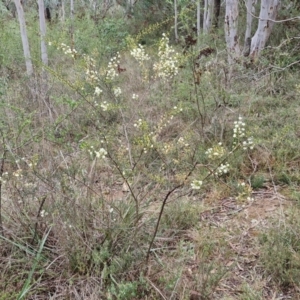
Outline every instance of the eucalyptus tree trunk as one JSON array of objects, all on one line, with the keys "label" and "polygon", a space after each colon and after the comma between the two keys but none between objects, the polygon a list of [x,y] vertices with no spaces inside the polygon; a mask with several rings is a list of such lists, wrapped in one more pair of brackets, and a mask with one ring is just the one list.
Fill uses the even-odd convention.
[{"label": "eucalyptus tree trunk", "polygon": [[274,24],[274,20],[276,20],[280,4],[280,0],[261,0],[261,5],[259,19],[258,26],[257,30],[252,39],[251,43],[250,56],[253,57],[257,57],[265,46],[266,43],[272,31]]},{"label": "eucalyptus tree trunk", "polygon": [[127,14],[130,16],[134,15],[133,14],[133,0],[127,0],[127,7],[126,11],[127,9]]},{"label": "eucalyptus tree trunk", "polygon": [[71,44],[71,48],[74,49],[74,0],[70,0],[70,19],[71,23],[70,30]]},{"label": "eucalyptus tree trunk", "polygon": [[179,38],[178,35],[178,15],[177,4],[177,0],[174,0],[174,27],[175,39],[177,43]]},{"label": "eucalyptus tree trunk", "polygon": [[61,23],[62,21],[64,24],[65,20],[65,0],[61,0],[60,16]]},{"label": "eucalyptus tree trunk", "polygon": [[240,56],[240,50],[238,32],[237,33],[238,25],[238,13],[239,15],[238,6],[238,0],[226,0],[225,24],[225,37],[228,55],[228,60],[229,64],[233,64],[233,63],[235,59],[236,58]]},{"label": "eucalyptus tree trunk", "polygon": [[27,33],[26,28],[25,17],[23,8],[20,0],[14,0],[15,5],[16,7],[20,28],[23,50],[25,60],[26,68],[27,75],[30,76],[33,74],[33,67],[31,58],[29,45]]},{"label": "eucalyptus tree trunk", "polygon": [[250,52],[251,42],[252,21],[253,17],[252,18],[253,9],[253,5],[255,1],[256,0],[247,0],[246,3],[246,8],[247,12],[246,17],[246,30],[245,35],[244,46],[243,55],[245,56],[249,56]]},{"label": "eucalyptus tree trunk", "polygon": [[74,0],[70,0],[70,18],[73,22],[74,16]]},{"label": "eucalyptus tree trunk", "polygon": [[197,0],[197,34],[199,37],[201,29],[201,24],[200,26],[201,22],[201,0]]},{"label": "eucalyptus tree trunk", "polygon": [[203,31],[205,31],[206,19],[207,12],[208,6],[208,1],[210,0],[204,0],[203,7],[203,23],[202,28],[203,26]]},{"label": "eucalyptus tree trunk", "polygon": [[215,28],[219,28],[218,27],[220,12],[221,4],[221,0],[215,0],[214,3],[214,8],[213,8],[214,10],[213,25]]},{"label": "eucalyptus tree trunk", "polygon": [[203,31],[204,33],[208,33],[210,30],[212,25],[212,21],[214,8],[215,1],[213,0],[205,0],[204,2],[204,6],[203,23]]},{"label": "eucalyptus tree trunk", "polygon": [[40,29],[41,47],[41,55],[42,63],[47,66],[48,64],[48,59],[47,48],[45,39],[46,35],[46,28],[45,13],[44,0],[38,0],[39,12],[39,19]]},{"label": "eucalyptus tree trunk", "polygon": [[53,113],[48,93],[49,89],[48,79],[47,72],[44,66],[48,66],[48,58],[46,40],[45,42],[46,34],[46,26],[45,13],[44,0],[38,0],[39,14],[40,35],[41,47],[41,59],[43,64],[41,76],[41,80],[39,88],[39,99],[43,102],[49,113],[49,117],[51,121],[52,123],[53,121]]}]

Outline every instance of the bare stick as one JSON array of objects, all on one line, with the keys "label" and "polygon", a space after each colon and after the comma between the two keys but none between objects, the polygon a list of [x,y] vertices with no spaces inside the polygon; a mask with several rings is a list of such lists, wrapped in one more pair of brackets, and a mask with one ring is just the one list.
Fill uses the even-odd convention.
[{"label": "bare stick", "polygon": [[31,243],[32,245],[36,237],[37,233],[37,229],[39,217],[41,213],[43,206],[47,197],[48,196],[44,196],[42,199],[38,212],[37,217],[36,223],[35,224],[34,235],[32,239]]},{"label": "bare stick", "polygon": [[3,237],[4,233],[2,219],[2,178],[4,171],[4,164],[6,156],[7,151],[5,148],[3,155],[2,160],[1,158],[0,175],[0,233]]},{"label": "bare stick", "polygon": [[186,176],[183,182],[173,188],[168,192],[163,200],[163,201],[159,214],[155,229],[150,243],[149,246],[146,257],[146,264],[148,264],[149,259],[152,246],[153,246],[154,241],[157,234],[161,219],[163,214],[164,208],[166,204],[168,199],[173,192],[183,186],[185,182],[192,173],[195,168],[196,168],[197,164],[196,162],[193,167]]}]

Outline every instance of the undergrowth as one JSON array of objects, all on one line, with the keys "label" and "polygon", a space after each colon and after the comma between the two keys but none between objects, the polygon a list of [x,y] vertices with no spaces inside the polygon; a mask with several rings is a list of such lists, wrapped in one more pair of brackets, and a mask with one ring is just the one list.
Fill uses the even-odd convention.
[{"label": "undergrowth", "polygon": [[[167,34],[163,34],[151,44],[141,45],[138,39],[131,36],[124,20],[106,19],[94,26],[91,20],[83,18],[76,26],[83,29],[85,34],[76,33],[71,43],[66,29],[58,31],[55,23],[49,31],[48,40],[50,64],[46,69],[48,75],[46,83],[38,64],[33,78],[23,78],[19,64],[14,64],[13,57],[22,57],[16,38],[1,48],[2,54],[10,47],[14,52],[1,58],[0,100],[1,110],[0,136],[1,140],[0,189],[1,195],[0,299],[145,299],[262,299],[282,293],[295,295],[299,289],[299,197],[298,118],[299,76],[291,70],[282,71],[283,76],[262,75],[263,64],[249,67],[237,64],[232,80],[228,81],[226,59],[221,42],[202,37],[183,54],[180,47],[172,44]],[[33,57],[38,57],[38,49],[33,47]],[[35,31],[31,28],[30,39],[34,38]],[[253,76],[261,76],[260,80],[253,82]],[[7,30],[0,34],[7,39]],[[291,212],[294,217],[285,217]]]}]

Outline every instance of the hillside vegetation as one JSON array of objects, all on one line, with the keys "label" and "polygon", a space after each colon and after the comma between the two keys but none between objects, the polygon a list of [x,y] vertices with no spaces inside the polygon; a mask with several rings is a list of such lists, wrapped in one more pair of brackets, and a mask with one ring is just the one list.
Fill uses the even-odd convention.
[{"label": "hillside vegetation", "polygon": [[[172,10],[167,8],[161,13],[141,10],[134,16],[124,16],[123,10],[115,8],[102,17],[78,9],[74,19],[62,21],[54,18],[48,23],[46,36],[49,66],[41,64],[37,11],[27,9],[26,14],[27,30],[34,70],[33,77],[27,78],[18,21],[2,8],[0,23],[0,190],[0,299],[88,299],[188,299],[193,300],[216,299],[300,299],[300,87],[300,57],[299,20],[276,24],[266,47],[257,59],[243,57],[229,65],[222,28],[214,28],[210,33],[197,36],[192,28],[194,22],[192,8],[181,9],[180,41],[174,40]],[[285,10],[279,18],[287,18]]]}]

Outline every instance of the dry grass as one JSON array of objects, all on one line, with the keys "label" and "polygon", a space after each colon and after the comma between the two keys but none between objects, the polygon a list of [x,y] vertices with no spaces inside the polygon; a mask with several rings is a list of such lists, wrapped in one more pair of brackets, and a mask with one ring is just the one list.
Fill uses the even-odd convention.
[{"label": "dry grass", "polygon": [[[101,87],[104,91],[102,98],[113,105],[106,113],[93,104],[94,87],[86,85],[86,94],[79,89],[84,74],[83,61],[79,58],[65,61],[55,52],[50,72],[46,99],[41,93],[41,82],[38,75],[30,82],[11,79],[5,93],[5,104],[3,104],[0,152],[5,154],[1,195],[3,232],[0,243],[0,299],[17,299],[31,272],[30,288],[24,299],[189,299],[193,300],[218,299],[299,299],[298,267],[299,251],[298,245],[300,226],[296,221],[299,215],[298,160],[296,137],[299,123],[293,114],[298,105],[278,107],[283,100],[264,89],[270,79],[265,78],[254,85],[251,80],[240,83],[237,76],[229,85],[220,66],[225,68],[223,55],[217,53],[209,70],[202,78],[199,86],[193,83],[192,61],[187,60],[178,77],[168,83],[155,79],[145,82],[137,63],[126,53],[122,53],[121,67],[126,69],[115,84],[122,88],[122,99],[115,99],[111,84],[101,80]],[[238,151],[229,157],[232,168],[229,174],[220,177],[208,176],[200,190],[190,190],[191,180],[205,178],[216,165],[208,160],[205,151],[220,141],[231,150],[233,123],[239,115],[245,116],[249,130],[256,140],[255,150],[244,153]],[[252,184],[252,200],[238,199],[236,184],[241,180]],[[286,265],[279,253],[271,252],[273,257],[266,255],[273,245],[280,248],[281,253],[293,253],[295,264]],[[108,152],[106,160],[92,159],[88,152],[92,146],[97,150],[103,146]],[[279,274],[272,274],[272,259],[280,264]],[[248,77],[255,71],[240,67],[241,76]],[[139,118],[145,122],[141,129],[134,126]],[[279,239],[286,234],[291,239],[285,244]],[[155,238],[154,234],[160,212],[162,216]],[[42,240],[50,232],[38,256]],[[178,139],[184,137],[186,146],[181,146]],[[287,121],[293,122],[289,128],[281,126]],[[139,99],[132,99],[132,94],[139,94]],[[273,91],[276,84],[275,80],[270,87]],[[107,65],[101,63],[101,70]]]}]

